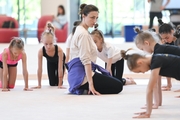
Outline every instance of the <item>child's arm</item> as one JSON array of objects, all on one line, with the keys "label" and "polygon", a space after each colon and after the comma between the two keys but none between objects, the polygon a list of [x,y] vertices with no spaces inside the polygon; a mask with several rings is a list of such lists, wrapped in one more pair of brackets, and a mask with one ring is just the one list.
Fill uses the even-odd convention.
[{"label": "child's arm", "polygon": [[25,52],[22,52],[22,63],[23,75],[25,83],[25,86],[24,90],[26,91],[30,91],[33,89],[29,89],[28,86],[28,77],[27,64],[27,57]]},{"label": "child's arm", "polygon": [[58,65],[58,74],[59,76],[58,77],[59,81],[58,88],[63,88],[65,87],[62,87],[63,83],[63,76],[64,78],[63,71],[63,52],[61,48],[59,46],[58,48],[58,54],[59,58]]},{"label": "child's arm", "polygon": [[65,63],[68,63],[69,59],[70,48],[66,48],[66,58]]},{"label": "child's arm", "polygon": [[153,92],[154,96],[154,102],[155,102],[153,106],[153,108],[159,108],[157,107],[162,105],[162,96],[161,83],[161,76],[159,76],[157,82],[157,84],[156,84]]},{"label": "child's arm", "polygon": [[34,89],[41,88],[41,84],[42,74],[42,62],[43,56],[42,49],[40,49],[38,53],[38,68],[37,72],[38,82],[38,86],[33,88],[36,88]]},{"label": "child's arm", "polygon": [[5,50],[4,51],[2,54],[2,56],[3,60],[2,58],[3,68],[3,79],[2,83],[3,87],[2,85],[2,91],[9,91],[8,87],[7,89],[8,77],[7,78],[8,74],[7,60],[7,54]]},{"label": "child's arm", "polygon": [[106,69],[106,70],[110,72],[111,76],[112,74],[111,68],[112,62],[112,58],[108,58]]},{"label": "child's arm", "polygon": [[155,85],[156,85],[159,75],[160,68],[155,68],[157,69],[153,69],[151,72],[151,74],[149,82],[147,88],[146,99],[146,103],[147,107],[145,112],[135,113],[140,115],[133,117],[134,118],[150,118],[150,117],[152,110],[153,96],[153,90]]},{"label": "child's arm", "polygon": [[[161,83],[161,76],[159,76],[156,84],[154,87],[153,92],[154,103],[152,107],[154,109],[158,109],[158,107],[162,105],[162,96]],[[146,105],[145,107],[142,107],[142,109],[146,109]]]}]

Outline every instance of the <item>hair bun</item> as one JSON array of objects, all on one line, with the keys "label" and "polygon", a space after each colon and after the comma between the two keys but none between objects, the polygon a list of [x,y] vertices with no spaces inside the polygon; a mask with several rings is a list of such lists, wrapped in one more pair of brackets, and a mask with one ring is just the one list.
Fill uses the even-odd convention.
[{"label": "hair bun", "polygon": [[84,8],[87,4],[84,3],[80,5],[80,10],[79,14],[82,14],[82,12]]},{"label": "hair bun", "polygon": [[158,19],[158,23],[161,25],[163,25],[165,23],[161,20],[163,19]]},{"label": "hair bun", "polygon": [[134,31],[139,34],[140,33],[144,31],[140,30],[140,27],[134,27]]},{"label": "hair bun", "polygon": [[126,60],[128,59],[129,55],[125,54],[129,51],[134,49],[133,48],[129,48],[129,49],[125,51],[126,50],[121,50],[121,57]]},{"label": "hair bun", "polygon": [[51,32],[52,31],[53,33],[55,29],[54,28],[51,22],[48,22],[46,26],[47,26],[48,31]]}]

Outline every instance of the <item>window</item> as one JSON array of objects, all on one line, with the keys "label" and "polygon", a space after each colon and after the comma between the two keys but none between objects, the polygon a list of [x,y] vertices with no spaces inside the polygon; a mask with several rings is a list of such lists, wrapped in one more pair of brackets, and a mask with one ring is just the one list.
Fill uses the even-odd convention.
[{"label": "window", "polygon": [[[92,4],[96,5],[99,9],[100,14],[98,19],[99,29],[103,31],[104,34],[109,36],[109,35],[113,37],[116,36],[121,36],[122,29],[124,26],[125,25],[148,25],[149,23],[149,10],[150,6],[148,2],[144,0],[81,0],[80,3],[80,4],[84,3],[88,4]],[[169,11],[163,11],[163,21],[168,22],[169,20]],[[154,21],[155,26],[156,25],[158,24],[157,19],[154,20]]]}]

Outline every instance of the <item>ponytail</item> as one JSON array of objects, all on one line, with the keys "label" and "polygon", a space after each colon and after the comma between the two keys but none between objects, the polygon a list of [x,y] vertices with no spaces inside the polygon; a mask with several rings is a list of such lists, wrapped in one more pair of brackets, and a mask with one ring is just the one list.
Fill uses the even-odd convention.
[{"label": "ponytail", "polygon": [[127,55],[126,53],[130,50],[132,50],[132,48],[131,48],[129,49],[125,51],[126,50],[121,50],[121,55],[123,59],[127,60],[127,64],[128,68],[132,71],[138,67],[137,61],[139,60],[137,59],[143,58],[145,57],[139,54],[134,54],[128,55],[130,54]]},{"label": "ponytail", "polygon": [[126,55],[127,52],[134,49],[130,48],[129,49],[125,51],[126,50],[121,50],[121,57],[126,60],[128,59],[129,55]]},{"label": "ponytail", "polygon": [[[48,22],[46,25],[46,29],[45,30],[42,34],[41,37],[42,38],[46,35],[52,35],[54,42],[56,42],[55,31],[55,29],[51,22]],[[41,40],[42,40],[43,39],[41,39]]]}]

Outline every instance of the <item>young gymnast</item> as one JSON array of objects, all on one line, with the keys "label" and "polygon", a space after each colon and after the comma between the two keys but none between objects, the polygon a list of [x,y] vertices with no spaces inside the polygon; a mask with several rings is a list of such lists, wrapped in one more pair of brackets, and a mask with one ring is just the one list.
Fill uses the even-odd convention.
[{"label": "young gymnast", "polygon": [[172,25],[165,23],[160,19],[158,19],[159,25],[160,23],[159,30],[159,34],[161,37],[161,39],[166,43],[164,44],[176,45],[175,42],[177,38],[174,36],[175,30],[172,26]]},{"label": "young gymnast", "polygon": [[[153,99],[153,91],[155,86],[159,80],[159,78],[158,80],[159,75],[169,77],[176,78],[174,79],[180,80],[180,64],[178,64],[180,61],[180,56],[173,55],[169,54],[154,54],[151,56],[145,56],[138,54],[130,54],[132,55],[125,54],[129,51],[123,51],[122,49],[121,53],[122,57],[126,60],[127,60],[127,65],[130,70],[136,73],[143,73],[149,71],[147,70],[151,70],[150,77],[147,87],[146,98],[146,110],[147,111],[138,113],[137,112],[138,116],[134,116],[134,118],[148,118],[151,116]],[[180,98],[180,96],[176,96],[179,98]]]},{"label": "young gymnast", "polygon": [[177,39],[176,38],[175,44],[176,46],[180,46],[180,25],[177,25],[174,35]]},{"label": "young gymnast", "polygon": [[[175,55],[180,56],[180,48],[176,46],[169,45],[163,44],[165,45],[160,45],[158,42],[160,38],[159,37],[155,32],[149,31],[144,31],[140,30],[137,26],[135,29],[135,31],[138,33],[134,39],[136,45],[139,49],[151,54],[153,53],[154,54],[162,53],[171,54]],[[161,76],[159,76],[159,79],[156,90],[158,91],[156,92],[155,93],[155,103],[153,107],[154,108],[158,108],[159,104],[161,107],[162,99],[161,93],[162,95],[161,88]]]},{"label": "young gymnast", "polygon": [[[75,31],[77,26],[82,22],[80,21],[75,21],[73,25],[74,25],[73,30],[72,28],[72,32],[68,37],[66,41],[66,58],[65,63],[68,63],[69,59],[70,50],[70,46],[72,38],[73,35]],[[67,66],[66,65],[66,67],[67,67]]]},{"label": "young gymnast", "polygon": [[[92,5],[81,4],[80,7],[81,23],[77,26],[74,34],[71,41],[70,50],[70,61],[67,63],[68,67],[68,82],[70,87],[69,88],[69,92],[73,94],[83,94],[84,90],[87,90],[89,94],[97,95],[104,94],[116,94],[120,93],[123,89],[123,85],[120,81],[115,78],[110,76],[109,72],[99,66],[95,64],[97,57],[97,48],[92,38],[89,33],[88,29],[89,27],[93,27],[97,21],[99,13],[98,9],[96,6]],[[101,73],[94,71],[98,68]]]},{"label": "young gymnast", "polygon": [[29,89],[28,86],[28,78],[27,63],[27,59],[26,54],[24,50],[24,43],[21,38],[15,37],[11,40],[11,41],[8,48],[5,48],[3,52],[0,55],[0,86],[2,89],[2,91],[9,91],[15,87],[15,85],[17,74],[17,65],[19,60],[22,60],[23,78],[24,76],[25,85],[24,90],[27,91],[32,91],[32,89]]},{"label": "young gymnast", "polygon": [[32,88],[41,88],[42,71],[42,67],[43,55],[47,60],[47,69],[49,81],[50,86],[58,86],[58,88],[66,88],[64,87],[63,86],[63,81],[65,66],[64,67],[65,61],[65,56],[62,49],[57,45],[55,43],[56,40],[54,32],[54,28],[51,23],[49,23],[47,24],[47,28],[42,34],[42,39],[41,37],[42,43],[45,45],[39,50],[38,55],[38,68],[37,72],[38,80],[38,86]]},{"label": "young gymnast", "polygon": [[97,47],[98,53],[99,54],[97,54],[99,58],[105,62],[105,66],[106,70],[110,72],[112,76],[116,78],[122,82],[124,84],[122,85],[127,85],[136,84],[134,80],[131,78],[122,78],[124,69],[124,58],[123,60],[120,54],[121,49],[120,51],[120,49],[104,41],[104,37],[102,31],[101,31],[97,29],[98,25],[97,23],[94,27],[96,29],[92,31],[91,34],[92,37]]},{"label": "young gymnast", "polygon": [[[159,34],[161,38],[162,42],[163,40],[162,44],[164,41],[164,44],[174,45],[179,46],[179,38],[178,33],[179,32],[175,32],[175,30],[171,24],[164,23],[161,19],[158,19],[159,25],[160,23],[159,30]],[[167,78],[167,86],[162,86],[163,89],[161,89],[167,91],[171,90],[172,85],[171,80],[171,78]],[[178,31],[178,29],[176,30]]]}]

